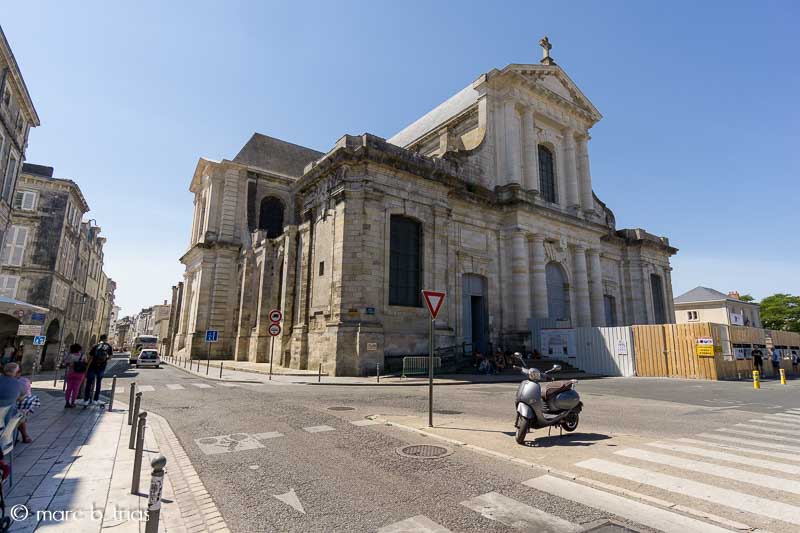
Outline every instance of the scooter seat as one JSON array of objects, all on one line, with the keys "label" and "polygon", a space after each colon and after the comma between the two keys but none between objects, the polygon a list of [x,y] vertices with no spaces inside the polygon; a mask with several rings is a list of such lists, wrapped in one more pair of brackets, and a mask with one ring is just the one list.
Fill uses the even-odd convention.
[{"label": "scooter seat", "polygon": [[558,394],[571,388],[573,384],[573,380],[563,380],[561,381],[555,381],[540,384],[541,388],[541,395],[543,400],[547,401]]}]

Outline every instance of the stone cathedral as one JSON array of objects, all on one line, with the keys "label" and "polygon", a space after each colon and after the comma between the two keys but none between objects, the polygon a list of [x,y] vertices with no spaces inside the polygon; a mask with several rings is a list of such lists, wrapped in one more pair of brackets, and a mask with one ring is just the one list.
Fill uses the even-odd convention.
[{"label": "stone cathedral", "polygon": [[256,133],[232,160],[200,159],[190,184],[195,210],[188,250],[181,258],[185,271],[173,354],[206,358],[205,329],[219,330],[219,341],[211,345],[211,358],[266,362],[270,357],[269,310],[278,309],[283,312],[282,333],[274,338],[274,364],[300,369],[316,369],[318,364],[331,375],[364,375],[393,356],[427,354],[429,317],[421,297],[421,289],[443,290],[448,294],[433,330],[436,346],[486,350],[490,344],[510,349],[531,348],[533,328],[631,325],[674,322],[670,257],[678,251],[666,239],[639,229],[617,229],[613,212],[593,193],[588,146],[590,128],[601,119],[600,113],[550,56],[550,42],[544,37],[540,64],[514,64],[482,74],[466,87],[388,140],[372,135],[342,136],[327,154]]}]

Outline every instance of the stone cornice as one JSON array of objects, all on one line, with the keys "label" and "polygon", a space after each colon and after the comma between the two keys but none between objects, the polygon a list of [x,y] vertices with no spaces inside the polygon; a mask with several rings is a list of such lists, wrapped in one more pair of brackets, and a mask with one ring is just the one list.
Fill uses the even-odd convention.
[{"label": "stone cornice", "polygon": [[24,104],[23,108],[25,111],[29,121],[33,126],[40,126],[40,120],[36,111],[20,70],[10,46],[1,27],[0,29],[0,52],[8,64],[9,72],[16,86],[18,94]]}]

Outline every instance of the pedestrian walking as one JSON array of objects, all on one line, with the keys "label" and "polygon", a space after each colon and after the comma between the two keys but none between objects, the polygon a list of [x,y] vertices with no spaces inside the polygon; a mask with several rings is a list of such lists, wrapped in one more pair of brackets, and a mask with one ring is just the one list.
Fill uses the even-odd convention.
[{"label": "pedestrian walking", "polygon": [[760,374],[763,375],[763,352],[757,347],[751,351],[752,353],[754,369],[755,370],[759,371]]},{"label": "pedestrian walking", "polygon": [[792,370],[794,376],[798,373],[798,364],[800,364],[800,354],[799,356],[797,352],[798,351],[792,350],[791,354],[791,358]]},{"label": "pedestrian walking", "polygon": [[[113,348],[108,344],[106,335],[101,335],[99,343],[93,346],[90,350],[87,365],[86,382],[83,406],[95,404],[104,404],[99,399],[102,383],[108,360],[113,356]],[[94,388],[94,394],[91,393]]]},{"label": "pedestrian walking", "polygon": [[778,377],[781,361],[780,349],[773,349],[771,356],[771,362],[772,368],[776,378]]},{"label": "pedestrian walking", "polygon": [[80,389],[81,384],[85,378],[88,367],[85,356],[82,351],[82,346],[78,344],[72,344],[67,355],[64,360],[67,371],[65,398],[65,408],[74,408]]}]

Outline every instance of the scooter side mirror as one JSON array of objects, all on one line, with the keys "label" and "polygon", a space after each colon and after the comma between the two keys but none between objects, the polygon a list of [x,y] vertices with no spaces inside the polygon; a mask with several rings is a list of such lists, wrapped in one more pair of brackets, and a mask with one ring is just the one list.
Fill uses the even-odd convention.
[{"label": "scooter side mirror", "polygon": [[562,366],[557,364],[556,364],[552,367],[551,371],[560,371],[562,368]]}]

